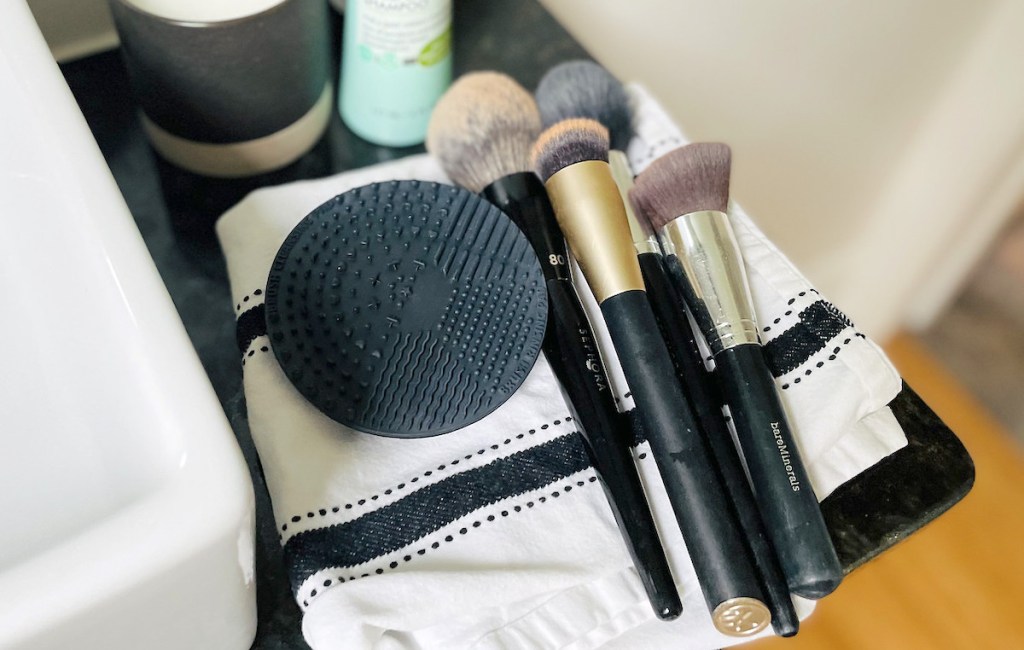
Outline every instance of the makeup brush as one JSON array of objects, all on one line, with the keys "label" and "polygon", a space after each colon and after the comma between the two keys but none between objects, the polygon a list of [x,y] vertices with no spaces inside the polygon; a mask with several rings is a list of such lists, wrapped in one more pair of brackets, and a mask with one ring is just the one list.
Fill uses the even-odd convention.
[{"label": "makeup brush", "polygon": [[681,147],[659,158],[638,177],[631,196],[657,229],[670,271],[679,278],[688,304],[714,356],[717,376],[730,411],[760,510],[792,593],[809,598],[821,598],[837,588],[843,573],[759,343],[755,316],[739,248],[727,216],[731,154],[726,144],[698,143]]},{"label": "makeup brush", "polygon": [[629,106],[629,96],[622,84],[601,65],[591,60],[574,60],[559,64],[549,69],[541,79],[535,92],[536,101],[545,127],[568,118],[590,118],[604,125],[609,131],[609,145],[611,150],[626,151],[633,134],[632,123],[632,112]]},{"label": "makeup brush", "polygon": [[681,385],[716,461],[722,480],[731,499],[762,582],[775,633],[786,638],[798,633],[799,621],[779,561],[769,540],[738,452],[725,422],[718,397],[713,391],[713,379],[704,364],[690,320],[687,316],[683,301],[665,267],[657,236],[645,217],[635,213],[628,194],[635,181],[625,150],[633,136],[633,113],[628,94],[622,83],[602,66],[588,59],[558,64],[542,77],[535,94],[543,122],[549,125],[568,118],[581,117],[594,119],[608,129],[610,142],[609,165],[623,201],[630,230],[649,300]]},{"label": "makeup brush", "polygon": [[551,126],[538,138],[533,151],[534,166],[547,189],[560,225],[599,304],[637,408],[637,416],[647,436],[714,623],[719,630],[730,635],[752,634],[768,624],[770,616],[738,522],[720,483],[714,462],[675,376],[669,356],[648,301],[635,251],[631,245],[624,207],[607,161],[609,145],[607,128],[590,119],[568,119]]},{"label": "makeup brush", "polygon": [[666,621],[677,617],[683,609],[631,452],[632,433],[624,416],[618,413],[596,346],[596,341],[571,281],[567,250],[544,187],[530,168],[529,150],[541,129],[540,116],[533,97],[510,77],[495,72],[470,73],[457,80],[436,105],[428,129],[426,146],[454,182],[479,193],[500,208],[523,230],[541,261],[549,297],[549,319],[543,349],[563,391],[602,483],[613,513],[656,615]]}]

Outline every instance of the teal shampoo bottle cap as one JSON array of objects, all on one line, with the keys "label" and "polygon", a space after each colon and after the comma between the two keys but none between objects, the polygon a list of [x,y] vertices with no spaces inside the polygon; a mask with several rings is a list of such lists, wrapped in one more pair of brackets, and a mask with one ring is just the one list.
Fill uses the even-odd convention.
[{"label": "teal shampoo bottle cap", "polygon": [[388,146],[409,146],[423,142],[433,106],[450,84],[452,73],[451,38],[452,0],[347,0],[345,9],[339,103],[341,118],[355,134],[373,143]]}]

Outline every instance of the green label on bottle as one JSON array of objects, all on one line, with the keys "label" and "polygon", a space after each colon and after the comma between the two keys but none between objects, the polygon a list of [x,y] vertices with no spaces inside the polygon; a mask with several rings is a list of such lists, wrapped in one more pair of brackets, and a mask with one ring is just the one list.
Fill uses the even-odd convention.
[{"label": "green label on bottle", "polygon": [[449,26],[442,34],[425,45],[417,58],[418,63],[426,67],[434,65],[438,63],[446,57],[450,51],[451,43],[451,29]]}]

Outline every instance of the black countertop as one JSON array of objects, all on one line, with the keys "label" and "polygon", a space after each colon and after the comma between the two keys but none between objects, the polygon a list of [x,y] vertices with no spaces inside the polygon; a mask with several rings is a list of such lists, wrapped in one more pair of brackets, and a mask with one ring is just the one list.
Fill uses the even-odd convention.
[{"label": "black countertop", "polygon": [[[300,632],[300,612],[291,596],[269,497],[247,422],[239,351],[235,343],[235,321],[225,265],[212,231],[213,220],[255,188],[309,178],[316,178],[423,151],[422,147],[396,149],[372,145],[351,134],[335,113],[323,139],[311,151],[286,169],[243,180],[214,180],[183,172],[156,157],[141,129],[120,56],[117,51],[95,55],[61,67],[135,219],[232,426],[252,474],[256,494],[257,544],[256,560],[259,627],[253,649],[306,648]],[[822,506],[843,565],[851,571],[935,518],[964,496],[973,484],[974,466],[959,440],[907,386],[891,405],[909,439],[908,446],[835,491]],[[472,70],[491,69],[509,73],[527,88],[533,88],[547,69],[562,61],[589,56],[537,2],[456,2],[454,38],[455,75]],[[334,15],[332,29],[337,44],[341,19]]]}]

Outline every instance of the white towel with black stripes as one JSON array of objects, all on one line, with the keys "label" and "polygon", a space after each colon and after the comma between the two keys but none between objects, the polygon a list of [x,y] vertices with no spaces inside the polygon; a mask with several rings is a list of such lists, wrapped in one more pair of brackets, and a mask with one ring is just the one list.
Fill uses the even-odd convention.
[{"label": "white towel with black stripes", "polygon": [[[355,432],[325,417],[302,398],[282,373],[270,349],[262,314],[263,290],[275,252],[295,224],[320,203],[355,186],[391,179],[446,180],[434,161],[423,154],[323,179],[255,191],[223,216],[217,225],[235,299],[249,423],[271,496],[295,598],[303,613],[303,636],[315,650],[375,648],[571,648],[624,647],[719,648],[738,642],[714,631],[646,443],[635,448],[637,458],[684,602],[684,615],[666,624],[654,617],[547,363],[542,356],[520,389],[502,407],[475,424],[443,436],[421,440],[392,439]],[[737,206],[730,210],[747,266],[769,360],[819,498],[907,443],[887,405],[901,389],[900,378],[878,347],[819,295]],[[664,113],[640,87],[629,88],[638,103],[638,136],[628,151],[638,168],[684,141]],[[624,404],[630,406],[618,369],[610,369]],[[801,600],[798,607],[805,616],[812,606]]]}]

